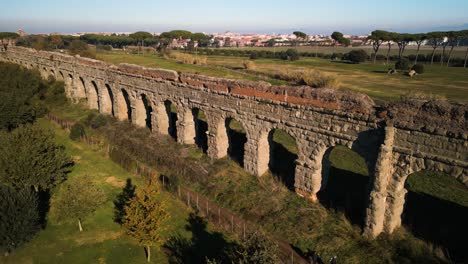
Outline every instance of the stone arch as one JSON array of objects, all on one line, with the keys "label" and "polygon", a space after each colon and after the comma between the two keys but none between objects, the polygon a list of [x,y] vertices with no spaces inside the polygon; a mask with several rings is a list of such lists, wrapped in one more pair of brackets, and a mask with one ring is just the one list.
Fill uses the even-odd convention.
[{"label": "stone arch", "polygon": [[64,75],[62,71],[57,72],[59,73],[58,76],[57,76],[60,81],[64,81],[65,79]]},{"label": "stone arch", "polygon": [[327,148],[319,157],[321,157],[321,179],[320,190],[318,197],[321,203],[330,208],[342,210],[352,223],[363,226],[365,217],[365,212],[369,195],[370,173],[369,168],[364,157],[355,151],[348,147],[343,145],[338,144]]},{"label": "stone arch", "polygon": [[56,77],[56,75],[54,70],[52,69],[50,69],[50,73],[55,79]]},{"label": "stone arch", "polygon": [[454,166],[450,166],[441,162],[423,158],[418,158],[404,154],[394,154],[394,171],[387,187],[387,192],[389,197],[387,203],[385,215],[384,228],[388,233],[392,233],[397,227],[401,226],[402,220],[401,215],[402,217],[405,201],[405,197],[407,193],[405,186],[408,176],[419,171],[430,171],[443,173],[449,175],[457,179],[457,178],[463,170],[463,168]]},{"label": "stone arch", "polygon": [[[41,71],[42,78],[47,79],[49,75],[49,72],[46,67],[43,67]],[[19,61],[15,62],[18,63],[18,62]]]},{"label": "stone arch", "polygon": [[132,111],[130,97],[128,93],[125,89],[121,88],[117,95],[116,101],[117,103],[117,110],[116,117],[120,120],[127,120],[131,121],[132,119]]},{"label": "stone arch", "polygon": [[[177,141],[177,122],[178,118],[177,109],[176,105],[169,100],[165,100],[167,101],[164,101],[164,109],[166,113],[167,119],[166,118],[167,124],[167,133]],[[166,127],[165,124],[164,127]]]},{"label": "stone arch", "polygon": [[456,263],[463,263],[467,256],[466,249],[468,230],[468,195],[468,187],[447,173],[431,170],[421,170],[407,176],[404,185],[405,197],[401,218],[402,224],[416,236],[431,243],[445,248],[444,253],[448,252],[448,256]]},{"label": "stone arch", "polygon": [[195,139],[195,144],[200,148],[201,148],[204,153],[207,153],[208,147],[208,139],[207,135],[208,129],[208,124],[206,116],[203,110],[202,110],[198,108],[192,108],[192,112],[194,125]]},{"label": "stone arch", "polygon": [[65,85],[65,89],[66,93],[67,94],[69,98],[75,99],[74,88],[73,90],[74,78],[73,76],[70,72],[68,75],[67,73],[66,79],[64,81]]},{"label": "stone arch", "polygon": [[73,95],[74,99],[79,100],[83,99],[87,100],[86,86],[83,79],[80,77],[78,77],[78,80],[73,79],[72,83],[73,91]]},{"label": "stone arch", "polygon": [[141,94],[137,99],[135,102],[135,123],[137,126],[149,128],[151,131],[152,127],[152,112],[153,110],[150,102],[145,94]]},{"label": "stone arch", "polygon": [[99,91],[98,87],[95,81],[93,80],[92,79],[90,89],[88,89],[88,96],[87,94],[88,99],[88,103],[90,108],[100,110],[101,106],[100,105],[99,94],[98,90]]},{"label": "stone arch", "polygon": [[272,128],[267,132],[263,132],[259,138],[258,147],[258,160],[259,172],[263,172],[262,174],[269,170],[272,174],[285,184],[288,189],[293,190],[295,189],[296,181],[295,173],[296,167],[296,161],[298,158],[298,149],[296,137],[291,133],[285,130],[278,128]]},{"label": "stone arch", "polygon": [[227,135],[228,143],[227,155],[241,166],[243,167],[244,165],[245,149],[245,145],[247,141],[247,133],[243,124],[238,120],[232,117],[225,118],[225,130]]}]

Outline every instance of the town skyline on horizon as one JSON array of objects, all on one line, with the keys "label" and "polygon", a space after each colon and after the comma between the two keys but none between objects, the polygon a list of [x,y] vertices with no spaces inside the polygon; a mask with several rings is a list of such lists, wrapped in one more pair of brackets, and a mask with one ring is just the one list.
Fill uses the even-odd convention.
[{"label": "town skyline on horizon", "polygon": [[379,29],[404,33],[413,33],[435,31],[459,30],[468,28],[468,14],[463,10],[468,10],[468,1],[452,0],[442,3],[432,0],[407,2],[398,0],[387,3],[364,1],[359,2],[332,0],[322,3],[296,0],[286,4],[275,1],[262,1],[252,2],[241,0],[231,3],[221,3],[214,1],[201,1],[196,3],[181,0],[176,3],[171,3],[156,1],[138,1],[138,3],[129,3],[123,0],[94,2],[90,0],[62,2],[53,0],[36,1],[26,0],[3,3],[0,13],[0,31],[14,31],[21,29],[31,34],[46,33],[56,33],[69,34],[79,32],[128,32],[145,31],[156,33],[178,29],[188,30],[194,32],[217,33],[229,31],[239,33],[268,34],[283,34],[301,30],[307,34],[330,34],[335,30],[351,35],[369,34],[372,30]]}]

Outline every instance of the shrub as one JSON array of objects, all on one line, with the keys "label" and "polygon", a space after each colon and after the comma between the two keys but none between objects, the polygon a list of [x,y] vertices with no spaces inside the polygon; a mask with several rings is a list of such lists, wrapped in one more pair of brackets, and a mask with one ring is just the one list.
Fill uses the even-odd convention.
[{"label": "shrub", "polygon": [[343,56],[343,54],[341,53],[334,53],[331,55],[331,59],[333,60],[337,60],[342,58]]},{"label": "shrub", "polygon": [[413,69],[416,73],[420,74],[424,73],[424,65],[422,64],[416,64],[412,67],[412,71]]},{"label": "shrub", "polygon": [[352,62],[357,64],[362,62],[366,61],[367,57],[367,52],[362,49],[357,49],[359,50],[354,50],[350,51],[347,55],[347,60],[351,61]]},{"label": "shrub", "polygon": [[101,115],[96,115],[92,120],[90,123],[90,126],[95,129],[99,128],[100,127],[105,126],[107,123],[107,118],[105,116]]},{"label": "shrub", "polygon": [[256,66],[254,62],[249,60],[245,60],[247,61],[243,61],[243,65],[245,69],[252,70],[256,68]]},{"label": "shrub", "polygon": [[286,60],[294,61],[299,59],[299,55],[297,51],[298,50],[293,49],[289,49],[284,52],[281,53],[281,59]]},{"label": "shrub", "polygon": [[85,130],[84,126],[80,123],[75,123],[71,128],[71,129],[70,133],[69,138],[75,141],[81,140],[79,139],[85,135]]},{"label": "shrub", "polygon": [[256,51],[252,51],[254,52],[251,52],[249,58],[252,60],[256,60],[258,57],[258,53]]},{"label": "shrub", "polygon": [[381,61],[386,60],[386,56],[381,54],[379,54],[376,56],[376,60],[380,60]]},{"label": "shrub", "polygon": [[395,65],[395,69],[400,70],[408,70],[410,68],[410,64],[409,60],[405,58],[402,58],[396,62]]}]

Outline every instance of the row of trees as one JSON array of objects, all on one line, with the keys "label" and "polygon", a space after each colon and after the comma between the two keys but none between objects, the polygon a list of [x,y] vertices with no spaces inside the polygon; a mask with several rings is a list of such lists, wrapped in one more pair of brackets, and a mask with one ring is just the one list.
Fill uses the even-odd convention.
[{"label": "row of trees", "polygon": [[[416,56],[413,64],[417,64],[421,45],[426,43],[432,47],[431,64],[433,64],[435,53],[437,48],[442,47],[442,52],[440,58],[440,63],[442,66],[445,62],[447,66],[449,66],[452,58],[452,53],[455,47],[459,45],[462,40],[468,38],[468,30],[441,32],[434,32],[414,34],[390,32],[382,30],[374,30],[368,38],[368,40],[372,42],[374,54],[373,58],[374,64],[381,46],[385,43],[387,46],[387,64],[392,45],[396,44],[398,48],[398,55],[400,59],[404,55],[405,49],[410,43],[414,42],[417,46]],[[468,57],[468,48],[466,53],[464,66],[466,67],[466,61]],[[451,47],[447,55],[446,53],[446,47]]]},{"label": "row of trees", "polygon": [[63,92],[63,84],[59,84],[42,81],[39,72],[27,70],[20,66],[8,63],[0,63],[0,94],[4,99],[0,103],[0,164],[0,251],[7,253],[28,241],[45,225],[45,215],[48,209],[49,197],[50,192],[65,179],[73,164],[63,147],[56,144],[52,133],[34,124],[35,119],[47,111],[46,105],[50,102],[56,102],[64,99]]}]

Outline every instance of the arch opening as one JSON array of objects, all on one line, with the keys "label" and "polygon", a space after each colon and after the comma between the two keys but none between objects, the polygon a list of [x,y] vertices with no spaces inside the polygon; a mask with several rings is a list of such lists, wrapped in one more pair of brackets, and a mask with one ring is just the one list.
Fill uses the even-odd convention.
[{"label": "arch opening", "polygon": [[149,128],[151,131],[152,129],[152,114],[153,110],[151,105],[146,95],[145,94],[141,94],[135,104],[135,122],[137,126]]},{"label": "arch opening", "polygon": [[101,109],[98,93],[98,87],[95,81],[91,81],[92,87],[88,92],[88,99],[89,107],[92,109],[96,109],[100,111],[100,107]]},{"label": "arch opening", "polygon": [[225,126],[227,137],[228,144],[227,155],[233,160],[243,167],[244,165],[245,144],[247,140],[246,130],[240,122],[233,118],[227,118],[225,121]]},{"label": "arch opening", "polygon": [[110,89],[110,85],[106,83],[106,89],[107,93],[109,96],[110,110],[110,114],[113,116],[115,116],[114,107],[114,92],[113,94],[111,87]]},{"label": "arch opening", "polygon": [[298,157],[297,153],[298,153],[297,143],[295,138],[285,131],[281,129],[272,129],[268,134],[268,146],[269,158],[268,167],[272,175],[282,182],[288,189],[293,190],[295,189],[295,175],[296,161]]},{"label": "arch opening", "polygon": [[131,121],[132,119],[132,112],[130,99],[129,95],[126,90],[122,88],[118,94],[117,104],[118,106],[118,112],[117,116],[119,120],[127,120]]},{"label": "arch opening", "polygon": [[79,78],[79,82],[76,84],[78,92],[80,99],[88,100],[88,96],[87,89],[84,79],[80,76]]},{"label": "arch opening", "polygon": [[177,141],[177,119],[178,121],[177,109],[174,103],[173,104],[170,100],[166,100],[164,103],[165,110],[168,118],[168,133],[173,139]]},{"label": "arch opening", "polygon": [[63,72],[61,71],[59,71],[59,79],[62,81],[64,81],[65,78]]},{"label": "arch opening", "polygon": [[416,236],[433,244],[443,247],[446,255],[456,263],[462,263],[468,259],[468,254],[466,251],[466,247],[468,240],[468,188],[452,176],[441,172],[427,171],[419,171],[408,176],[405,182],[405,188],[407,191],[402,217],[402,224]]},{"label": "arch opening", "polygon": [[326,149],[323,155],[321,164],[322,164],[321,176],[322,176],[321,190],[317,194],[320,202],[327,207],[333,209],[343,212],[348,219],[354,224],[363,226],[365,217],[365,213],[369,190],[369,172],[368,167],[364,158],[356,152],[342,145],[337,145]]},{"label": "arch opening", "polygon": [[201,110],[197,108],[193,108],[192,111],[193,119],[195,127],[195,144],[200,148],[201,148],[204,153],[207,153],[208,147],[208,136],[207,138],[208,125],[205,113]]}]

